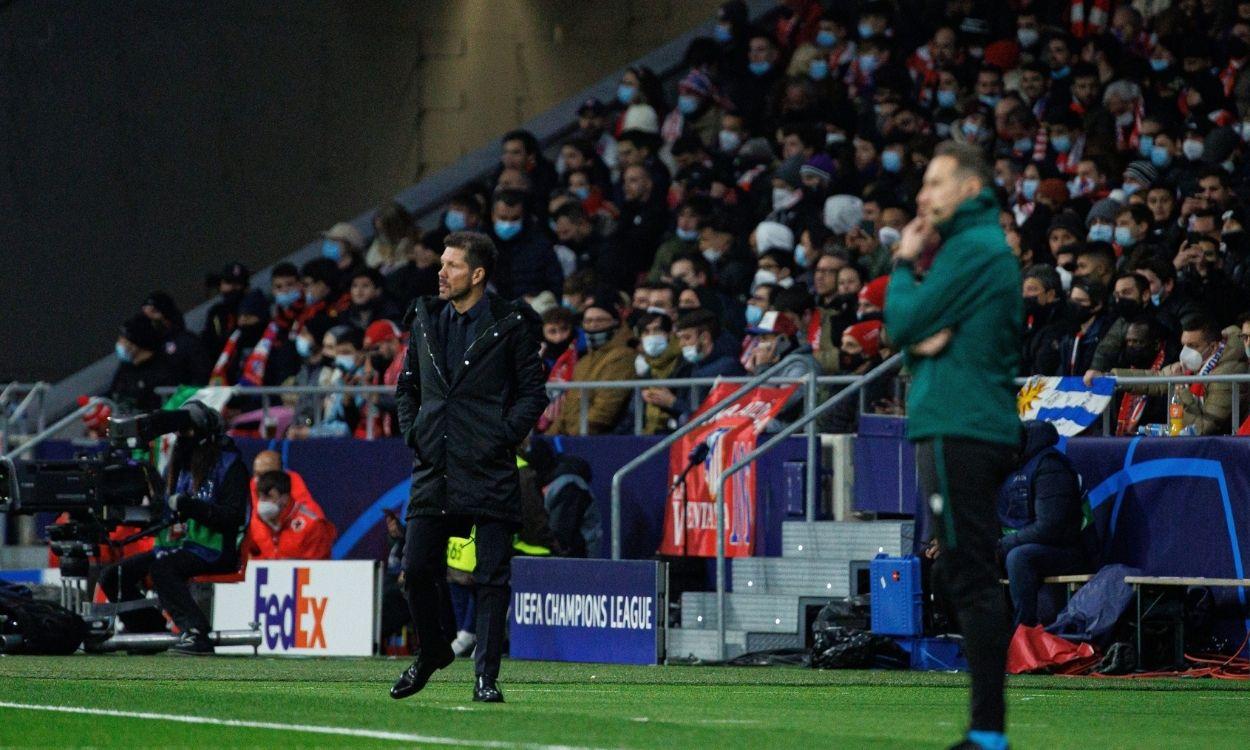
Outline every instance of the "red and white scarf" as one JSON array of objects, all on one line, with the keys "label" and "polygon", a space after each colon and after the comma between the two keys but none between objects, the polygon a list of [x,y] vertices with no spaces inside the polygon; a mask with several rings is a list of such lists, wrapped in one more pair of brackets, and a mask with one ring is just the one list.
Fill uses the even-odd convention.
[{"label": "red and white scarf", "polygon": [[[546,381],[552,383],[572,382],[578,357],[575,347],[571,341],[568,348],[556,359]],[[559,418],[563,402],[568,391],[562,390],[551,396],[549,404],[540,417],[537,424],[537,430],[540,432],[544,431]]]},{"label": "red and white scarf", "polygon": [[[1207,376],[1217,366],[1225,350],[1226,343],[1221,341],[1215,352],[1196,374],[1199,376]],[[1190,392],[1200,400],[1204,399],[1206,391],[1206,383],[1193,382],[1189,386]]]},{"label": "red and white scarf", "polygon": [[[1123,436],[1136,434],[1137,427],[1144,410],[1147,400],[1147,396],[1140,394],[1126,393],[1122,398],[1117,417],[1116,436]],[[1161,345],[1149,369],[1152,373],[1159,371],[1163,364],[1165,353],[1164,349]]]},{"label": "red and white scarf", "polygon": [[1088,15],[1086,0],[1071,0],[1069,16],[1070,28],[1072,35],[1079,39],[1089,36],[1096,36],[1102,33],[1110,20],[1113,5],[1112,0],[1094,0],[1088,3]]}]

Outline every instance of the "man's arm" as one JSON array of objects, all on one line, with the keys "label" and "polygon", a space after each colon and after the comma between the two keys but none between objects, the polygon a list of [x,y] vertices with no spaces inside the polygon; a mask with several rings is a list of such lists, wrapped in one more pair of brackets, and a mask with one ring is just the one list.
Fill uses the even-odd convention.
[{"label": "man's arm", "polygon": [[235,461],[226,472],[212,502],[199,501],[188,498],[180,501],[178,505],[178,511],[187,517],[196,520],[212,530],[224,534],[237,533],[243,526],[250,501],[249,479],[247,470],[240,459]]},{"label": "man's arm", "polygon": [[512,358],[515,366],[515,384],[516,400],[504,418],[510,441],[513,445],[518,445],[536,424],[549,402],[545,387],[546,378],[539,355],[539,345],[534,335],[530,322],[526,321],[520,328],[517,336],[513,338]]},{"label": "man's arm", "polygon": [[421,344],[414,330],[405,357],[404,367],[397,380],[396,386],[395,401],[400,434],[411,448],[414,442],[411,433],[415,425],[415,421],[421,405],[419,362],[418,348]]},{"label": "man's arm", "polygon": [[[626,403],[631,398],[631,391],[620,389],[599,389],[591,392],[588,401],[587,423],[590,434],[602,434],[612,431],[620,419]],[[599,380],[634,380],[635,376],[632,357],[622,356],[606,364]]]},{"label": "man's arm", "polygon": [[1034,480],[1036,491],[1034,500],[1035,520],[1015,533],[1004,536],[999,542],[1004,553],[1021,544],[1032,543],[1059,545],[1065,540],[1065,525],[1073,523],[1079,515],[1074,512],[1074,505],[1080,502],[1080,485],[1073,473],[1055,459],[1046,459]]},{"label": "man's arm", "polygon": [[[1127,330],[1127,322],[1121,318],[1115,321],[1100,341],[1092,359],[1090,369],[1102,373],[1111,370],[1122,352]],[[1094,375],[1086,378],[1086,385],[1090,385]]]}]

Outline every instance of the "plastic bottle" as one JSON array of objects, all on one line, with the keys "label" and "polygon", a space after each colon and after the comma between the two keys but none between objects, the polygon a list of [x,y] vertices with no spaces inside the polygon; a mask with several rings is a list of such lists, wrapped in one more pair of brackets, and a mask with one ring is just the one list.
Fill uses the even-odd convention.
[{"label": "plastic bottle", "polygon": [[1180,390],[1183,386],[1177,385],[1174,389],[1170,401],[1168,411],[1168,424],[1170,436],[1179,436],[1184,426],[1183,421],[1184,409],[1180,399]]}]

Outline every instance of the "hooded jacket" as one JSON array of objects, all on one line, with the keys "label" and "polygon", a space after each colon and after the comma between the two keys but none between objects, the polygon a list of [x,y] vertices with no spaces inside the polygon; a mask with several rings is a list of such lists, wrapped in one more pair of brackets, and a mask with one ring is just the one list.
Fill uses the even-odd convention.
[{"label": "hooded jacket", "polygon": [[1081,531],[1083,519],[1081,479],[1067,457],[1056,448],[1060,436],[1052,423],[1039,421],[1025,423],[1021,466],[1007,478],[1000,490],[998,504],[1000,521],[1007,532],[999,541],[1003,554],[1022,544],[1037,544],[1076,549],[1081,548]]}]

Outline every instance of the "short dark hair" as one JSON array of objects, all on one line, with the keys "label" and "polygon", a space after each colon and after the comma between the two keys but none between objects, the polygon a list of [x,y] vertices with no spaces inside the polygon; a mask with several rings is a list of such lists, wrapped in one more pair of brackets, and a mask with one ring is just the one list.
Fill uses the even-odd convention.
[{"label": "short dark hair", "polygon": [[1213,319],[1204,314],[1193,314],[1182,321],[1182,330],[1188,332],[1202,332],[1207,341],[1217,341],[1222,338],[1220,330],[1218,326]]},{"label": "short dark hair", "polygon": [[694,271],[707,277],[711,281],[712,270],[711,266],[707,259],[700,254],[685,252],[675,255],[669,265],[670,271],[673,264],[679,261],[689,261],[692,265]]},{"label": "short dark hair", "polygon": [[956,170],[962,177],[974,177],[982,183],[982,187],[994,186],[992,169],[986,160],[985,155],[979,146],[947,140],[939,144],[934,153],[934,158],[946,156],[952,158],[956,163]]},{"label": "short dark hair", "polygon": [[1172,281],[1176,281],[1176,270],[1173,263],[1169,262],[1157,257],[1149,257],[1142,260],[1137,266],[1138,269],[1152,272],[1161,282]]},{"label": "short dark hair", "polygon": [[1073,281],[1072,286],[1075,289],[1081,289],[1089,296],[1092,306],[1097,307],[1105,304],[1107,296],[1107,288],[1101,283],[1092,279],[1084,278],[1080,278]]},{"label": "short dark hair", "polygon": [[797,285],[786,289],[780,289],[771,297],[771,307],[780,312],[788,312],[800,316],[813,307],[814,303],[813,297],[803,285]]},{"label": "short dark hair", "polygon": [[1139,295],[1149,290],[1149,281],[1144,276],[1132,271],[1127,271],[1121,273],[1116,276],[1114,282],[1117,282],[1122,279],[1129,279],[1134,283],[1136,290]]},{"label": "short dark hair", "polygon": [[380,290],[384,284],[384,276],[377,268],[363,267],[354,272],[351,277],[350,281],[354,283],[357,278],[366,278],[370,280],[372,284]]},{"label": "short dark hair", "polygon": [[587,221],[589,217],[579,201],[568,201],[560,206],[552,215],[553,221],[563,218],[575,223],[579,223],[583,221]]},{"label": "short dark hair", "polygon": [[502,189],[495,192],[492,199],[492,206],[496,203],[502,203],[510,207],[519,206],[526,206],[527,197],[525,192],[514,189]]},{"label": "short dark hair", "polygon": [[305,263],[300,270],[300,278],[310,278],[315,282],[323,282],[333,287],[339,277],[340,272],[336,263],[328,258],[316,258]]},{"label": "short dark hair", "polygon": [[271,272],[271,278],[299,278],[300,276],[298,269],[293,263],[287,262],[280,262],[274,266]]},{"label": "short dark hair", "polygon": [[643,331],[648,326],[656,320],[660,321],[660,327],[666,333],[671,333],[673,329],[673,322],[667,315],[658,313],[645,313],[639,318],[635,327],[637,331]]},{"label": "short dark hair", "polygon": [[335,338],[336,344],[348,343],[353,345],[358,350],[363,349],[364,332],[358,327],[349,323],[343,323],[333,327],[326,332]]},{"label": "short dark hair", "polygon": [[1047,264],[1034,264],[1027,267],[1022,274],[1023,280],[1033,279],[1039,282],[1043,287],[1045,291],[1053,291],[1062,294],[1062,285],[1061,280],[1056,270],[1051,266]]},{"label": "short dark hair", "polygon": [[678,331],[683,330],[697,329],[701,332],[706,331],[714,340],[719,337],[721,329],[720,322],[716,314],[706,309],[696,309],[681,315],[677,320],[674,328]]},{"label": "short dark hair", "polygon": [[500,142],[504,144],[510,141],[520,141],[523,145],[527,154],[532,156],[538,153],[539,149],[539,143],[534,134],[527,130],[521,129],[517,129],[505,133]]},{"label": "short dark hair", "polygon": [[258,496],[263,496],[276,489],[281,494],[288,494],[291,490],[291,480],[287,472],[279,470],[274,470],[260,473],[256,480],[256,490]]},{"label": "short dark hair", "polygon": [[461,231],[448,234],[444,240],[445,247],[463,250],[471,273],[478,268],[485,269],[485,279],[490,279],[495,271],[498,255],[496,247],[490,237],[483,233],[471,231]]},{"label": "short dark hair", "polygon": [[578,317],[573,311],[561,306],[557,306],[549,309],[542,314],[541,319],[543,325],[553,324],[566,326],[570,328],[576,328],[578,321]]}]

